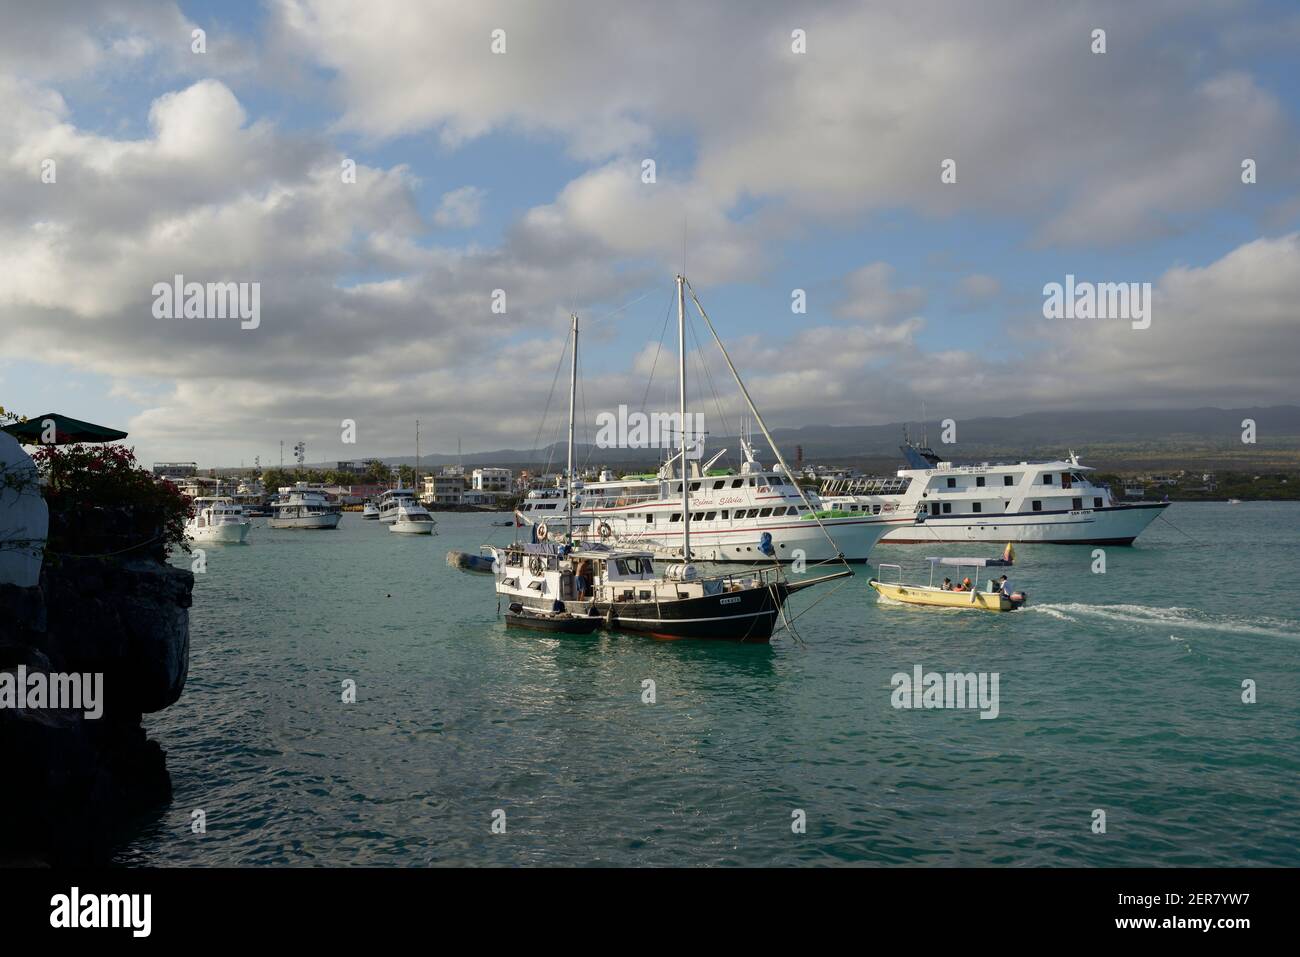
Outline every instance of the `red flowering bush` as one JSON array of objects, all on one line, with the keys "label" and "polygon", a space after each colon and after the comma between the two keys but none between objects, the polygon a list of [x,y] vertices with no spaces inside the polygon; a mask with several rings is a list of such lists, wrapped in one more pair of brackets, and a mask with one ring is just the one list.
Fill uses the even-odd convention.
[{"label": "red flowering bush", "polygon": [[191,511],[190,500],[171,482],[156,480],[151,472],[137,465],[133,449],[113,444],[77,444],[40,447],[32,456],[41,474],[44,495],[50,510],[50,534],[46,554],[95,555],[142,553],[164,558],[171,547],[189,551],[183,529]]}]

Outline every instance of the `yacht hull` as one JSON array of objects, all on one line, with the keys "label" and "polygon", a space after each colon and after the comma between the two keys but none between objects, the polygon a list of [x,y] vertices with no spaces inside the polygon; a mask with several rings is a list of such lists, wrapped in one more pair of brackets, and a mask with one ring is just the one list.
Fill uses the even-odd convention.
[{"label": "yacht hull", "polygon": [[961,542],[1114,545],[1130,545],[1170,503],[1144,503],[1092,509],[992,515],[982,518],[968,514],[945,516],[926,516],[922,523],[911,525],[909,519],[900,521],[900,525],[881,538],[883,544],[931,544],[939,542]]},{"label": "yacht hull", "polygon": [[231,522],[194,530],[187,530],[186,535],[189,540],[198,544],[237,544],[245,542],[251,527],[251,523],[235,523]]},{"label": "yacht hull", "polygon": [[342,514],[336,512],[316,515],[298,516],[283,518],[273,518],[268,521],[271,528],[286,529],[336,529],[341,520]]},{"label": "yacht hull", "polygon": [[[825,532],[812,520],[777,522],[747,528],[710,527],[711,523],[691,523],[691,561],[769,565],[774,562],[789,563],[801,560],[811,564],[843,558],[850,563],[865,563],[877,542],[897,526],[878,518],[824,519]],[[597,541],[624,547],[650,549],[659,558],[681,557],[682,534],[639,531],[623,534],[619,525],[584,519],[582,526],[575,521],[575,541]],[[759,549],[759,540],[765,532],[771,535],[775,556],[766,555]],[[548,523],[551,537],[563,537],[563,522],[553,520]],[[602,524],[609,525],[610,531],[603,539],[599,533]],[[834,543],[827,539],[828,531]]]}]

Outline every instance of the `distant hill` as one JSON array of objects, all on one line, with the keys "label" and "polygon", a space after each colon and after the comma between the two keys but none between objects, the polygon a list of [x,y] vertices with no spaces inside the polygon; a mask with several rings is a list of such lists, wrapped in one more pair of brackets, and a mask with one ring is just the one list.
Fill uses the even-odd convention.
[{"label": "distant hill", "polygon": [[[956,418],[956,443],[943,445],[941,420],[909,425],[913,440],[919,443],[924,432],[936,452],[957,462],[1061,456],[1073,448],[1087,464],[1111,469],[1300,467],[1300,405],[1261,408],[1036,412],[1013,417]],[[869,426],[808,426],[773,430],[774,437],[792,465],[799,447],[805,463],[888,470],[900,467],[898,448],[903,436],[903,423]],[[562,442],[535,450],[505,449],[461,455],[431,454],[420,457],[423,468],[463,462],[467,468],[479,465],[539,468],[559,469],[566,454]],[[619,468],[652,466],[663,458],[659,450],[607,450],[578,444],[574,454],[581,464]],[[739,458],[739,442],[736,436],[709,436],[710,453],[728,448],[727,461]],[[1242,420],[1255,420],[1257,441],[1253,446],[1242,443]],[[384,457],[388,464],[415,464],[414,456]],[[772,458],[760,436],[756,442],[764,462]]]}]

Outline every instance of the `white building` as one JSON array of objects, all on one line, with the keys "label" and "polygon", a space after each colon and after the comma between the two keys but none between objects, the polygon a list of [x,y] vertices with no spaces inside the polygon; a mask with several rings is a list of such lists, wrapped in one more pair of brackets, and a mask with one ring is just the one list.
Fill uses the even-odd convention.
[{"label": "white building", "polygon": [[489,468],[477,468],[473,470],[471,487],[474,491],[500,493],[510,493],[512,485],[512,473],[509,469],[487,467]]}]

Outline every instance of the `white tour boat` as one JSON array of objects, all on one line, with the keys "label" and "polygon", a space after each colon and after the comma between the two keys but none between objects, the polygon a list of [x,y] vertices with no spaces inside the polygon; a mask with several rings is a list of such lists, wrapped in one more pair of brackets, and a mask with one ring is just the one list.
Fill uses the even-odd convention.
[{"label": "white tour boat", "polygon": [[378,520],[380,517],[380,513],[376,504],[372,500],[368,500],[363,504],[362,518],[368,520]]},{"label": "white tour boat", "polygon": [[424,506],[415,501],[404,501],[396,507],[396,514],[389,527],[389,532],[403,534],[433,534],[435,522],[432,516]]},{"label": "white tour boat", "polygon": [[907,442],[901,448],[909,467],[897,471],[896,477],[826,480],[821,489],[822,502],[837,515],[873,515],[890,522],[884,544],[928,544],[936,542],[960,542],[1128,545],[1171,503],[1124,503],[1116,500],[1108,486],[1094,484],[1088,476],[1094,469],[1081,465],[1073,451],[1066,460],[958,465],[941,459],[928,448],[918,448]]},{"label": "white tour boat", "polygon": [[252,524],[244,515],[242,508],[228,497],[201,497],[193,500],[194,515],[186,523],[185,532],[187,539],[197,543],[245,543]]},{"label": "white tour boat", "polygon": [[416,496],[414,489],[401,487],[399,479],[399,485],[395,488],[384,491],[377,501],[378,519],[382,524],[391,524],[397,521],[400,510],[404,507],[416,506],[421,507]]},{"label": "white tour boat", "polygon": [[272,514],[268,524],[273,528],[321,529],[333,529],[337,527],[342,517],[341,507],[329,501],[323,488],[299,481],[294,485],[279,488],[279,498],[271,504]]},{"label": "white tour boat", "polygon": [[[711,468],[726,450],[704,463],[689,463],[691,561],[704,562],[770,563],[773,559],[764,553],[762,545],[771,542],[779,562],[835,560],[840,552],[849,562],[865,562],[874,544],[894,526],[889,517],[866,512],[834,513],[813,492],[805,491],[806,505],[794,481],[777,468],[765,468],[756,460],[752,445],[742,436],[743,463],[738,471]],[[676,456],[652,475],[613,477],[606,471],[599,480],[575,487],[573,539],[649,550],[661,558],[681,556],[683,529],[681,501],[682,486]],[[538,541],[564,534],[565,499],[562,488],[530,491],[515,513],[522,525],[535,527]]]}]

